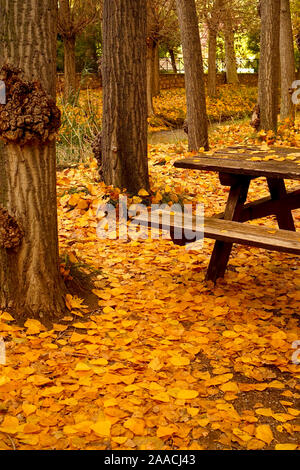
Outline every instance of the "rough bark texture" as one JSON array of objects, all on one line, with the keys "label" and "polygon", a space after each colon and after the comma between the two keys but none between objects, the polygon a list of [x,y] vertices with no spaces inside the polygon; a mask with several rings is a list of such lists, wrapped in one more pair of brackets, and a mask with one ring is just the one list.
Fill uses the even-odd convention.
[{"label": "rough bark texture", "polygon": [[76,71],[75,48],[75,44],[76,40],[75,36],[68,38],[64,38],[64,101],[73,101],[76,90]]},{"label": "rough bark texture", "polygon": [[259,83],[258,98],[260,110],[260,129],[277,131],[278,102],[279,88],[279,42],[280,20],[280,0],[261,0],[260,10],[261,12],[261,48],[259,72]]},{"label": "rough bark texture", "polygon": [[117,0],[105,0],[103,8],[103,41],[104,45],[102,66],[103,82],[103,125],[102,138],[103,176],[106,184],[124,188],[133,193],[137,192],[142,188],[149,188],[147,152],[147,118],[146,73],[146,0],[125,0],[121,2]]},{"label": "rough bark texture", "polygon": [[186,86],[187,106],[188,136],[190,151],[197,151],[202,147],[208,150],[208,134],[205,90],[204,79],[202,55],[195,0],[176,0],[179,22],[181,33],[183,50],[185,73]]},{"label": "rough bark texture", "polygon": [[281,0],[280,23],[280,53],[281,75],[281,99],[280,116],[281,120],[288,118],[295,119],[295,106],[292,101],[292,83],[296,80],[295,63],[292,26],[290,6],[290,0]]},{"label": "rough bark texture", "polygon": [[[10,216],[14,218],[24,235],[20,246],[15,249],[0,249],[0,308],[10,308],[24,317],[32,316],[48,319],[59,315],[65,308],[63,296],[64,288],[59,272],[56,197],[56,169],[55,142],[22,146],[12,143],[0,145],[0,206],[7,210]],[[40,80],[44,89],[55,99],[56,85],[56,25],[57,5],[55,0],[26,0],[0,0],[0,47],[1,51],[0,64],[9,63],[23,69],[26,80]]]}]

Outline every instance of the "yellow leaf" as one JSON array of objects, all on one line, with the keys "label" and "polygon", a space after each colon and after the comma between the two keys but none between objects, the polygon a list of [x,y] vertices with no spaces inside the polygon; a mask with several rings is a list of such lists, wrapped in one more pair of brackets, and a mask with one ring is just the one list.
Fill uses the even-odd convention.
[{"label": "yellow leaf", "polygon": [[40,322],[40,321],[32,319],[28,319],[25,323],[24,325],[27,329],[27,333],[30,334],[37,334],[41,332],[42,330],[46,330],[45,329],[41,323]]},{"label": "yellow leaf", "polygon": [[22,409],[24,413],[24,414],[26,417],[35,412],[37,408],[35,405],[30,404],[26,403],[23,403],[22,405]]},{"label": "yellow leaf", "polygon": [[19,421],[18,418],[11,416],[6,416],[2,422],[0,427],[0,431],[4,432],[2,433],[13,434],[17,433],[20,429]]},{"label": "yellow leaf", "polygon": [[199,394],[196,390],[179,390],[177,396],[178,399],[192,399],[196,398]]},{"label": "yellow leaf", "polygon": [[149,194],[145,189],[141,189],[138,193],[138,196],[149,196]]},{"label": "yellow leaf", "polygon": [[228,373],[226,374],[219,375],[217,376],[212,378],[205,381],[205,385],[207,386],[211,386],[220,385],[225,383],[232,379],[233,375],[232,373]]},{"label": "yellow leaf", "polygon": [[220,388],[224,393],[226,392],[230,392],[239,393],[239,389],[238,385],[234,382],[228,382],[221,385]]},{"label": "yellow leaf", "polygon": [[0,387],[4,385],[5,385],[10,382],[11,379],[9,377],[5,376],[1,376],[0,379]]},{"label": "yellow leaf", "polygon": [[263,416],[269,417],[273,415],[273,413],[272,409],[268,408],[259,408],[255,410],[256,413]]},{"label": "yellow leaf", "polygon": [[150,362],[148,367],[154,370],[155,371],[160,370],[163,366],[163,364],[161,363],[159,358],[157,357],[155,357],[155,358],[150,361],[152,362]]},{"label": "yellow leaf", "polygon": [[7,312],[3,312],[0,316],[1,321],[2,320],[9,321],[14,321],[14,318]]},{"label": "yellow leaf", "polygon": [[172,424],[168,426],[159,426],[156,433],[157,437],[163,437],[170,436],[175,433],[176,433],[177,429],[177,426]]},{"label": "yellow leaf", "polygon": [[199,414],[199,408],[188,407],[187,410],[188,414],[193,417],[194,417]]},{"label": "yellow leaf", "polygon": [[168,393],[166,392],[161,392],[157,394],[152,397],[155,400],[163,402],[167,402],[166,403],[170,401],[170,398]]},{"label": "yellow leaf", "polygon": [[185,366],[189,364],[190,364],[190,360],[186,357],[182,356],[174,356],[170,358],[170,362],[175,366]]},{"label": "yellow leaf", "polygon": [[88,371],[92,368],[90,366],[83,362],[78,362],[75,367],[75,370],[78,371]]},{"label": "yellow leaf", "polygon": [[243,441],[246,442],[250,441],[252,438],[253,437],[244,431],[238,428],[234,428],[233,430],[233,434]]},{"label": "yellow leaf", "polygon": [[254,438],[247,442],[247,450],[258,450],[262,449],[265,445],[266,444],[262,441]]},{"label": "yellow leaf", "polygon": [[139,418],[130,418],[125,421],[124,426],[125,428],[130,430],[131,431],[136,435],[140,435],[140,436],[144,434],[145,423],[144,420],[143,420]]},{"label": "yellow leaf", "polygon": [[95,424],[91,425],[91,428],[95,433],[96,434],[101,437],[109,437],[112,423],[108,420],[104,418],[99,419]]},{"label": "yellow leaf", "polygon": [[264,442],[269,445],[272,441],[274,439],[272,431],[269,425],[265,424],[257,426],[255,434],[256,438]]},{"label": "yellow leaf", "polygon": [[298,446],[296,445],[298,444],[287,443],[285,444],[276,444],[275,446],[275,450],[296,450]]},{"label": "yellow leaf", "polygon": [[113,407],[118,405],[118,401],[114,398],[109,398],[111,399],[104,400],[104,407]]},{"label": "yellow leaf", "polygon": [[111,436],[111,440],[114,442],[115,442],[120,445],[124,444],[128,439],[128,437],[126,436],[121,436],[117,437],[113,436],[112,438]]}]

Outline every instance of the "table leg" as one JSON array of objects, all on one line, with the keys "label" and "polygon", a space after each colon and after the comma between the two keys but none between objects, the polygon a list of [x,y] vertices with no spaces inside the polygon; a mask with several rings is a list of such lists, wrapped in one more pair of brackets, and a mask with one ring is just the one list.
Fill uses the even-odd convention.
[{"label": "table leg", "polygon": [[[251,178],[244,177],[231,187],[224,215],[225,220],[239,221],[241,212],[246,201]],[[219,277],[223,277],[228,263],[233,244],[220,241],[216,241],[214,246],[206,276],[206,279],[215,282]]]},{"label": "table leg", "polygon": [[[295,231],[296,230],[291,210],[283,203],[278,205],[276,210],[276,214],[278,225],[280,229]],[[283,179],[279,179],[267,178],[268,185],[272,201],[279,201],[287,196],[287,193],[284,181]]]}]

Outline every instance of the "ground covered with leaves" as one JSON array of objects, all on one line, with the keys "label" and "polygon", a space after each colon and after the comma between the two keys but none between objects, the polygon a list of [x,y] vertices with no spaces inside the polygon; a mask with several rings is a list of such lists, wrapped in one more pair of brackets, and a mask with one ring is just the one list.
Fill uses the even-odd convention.
[{"label": "ground covered with leaves", "polygon": [[[0,334],[6,342],[7,364],[0,366],[0,449],[279,449],[299,450],[300,412],[299,366],[292,362],[293,342],[299,340],[300,273],[299,259],[291,255],[238,246],[234,248],[225,278],[214,285],[204,279],[213,243],[206,240],[202,251],[189,251],[163,239],[132,240],[97,239],[97,206],[104,201],[116,203],[123,190],[107,187],[99,181],[96,163],[92,161],[58,172],[58,200],[60,245],[63,276],[72,288],[66,299],[68,314],[48,329],[35,319],[28,319],[23,327],[17,325],[12,316],[6,312],[0,313]],[[207,216],[222,211],[228,195],[228,189],[220,185],[217,174],[175,169],[172,163],[187,154],[186,141],[181,143],[149,146],[151,194],[142,191],[127,202],[203,202]],[[246,124],[225,125],[212,131],[210,137],[213,148],[234,144],[255,143],[266,148],[267,144],[300,146],[298,129],[282,125],[277,141],[272,134],[260,133],[259,140],[253,141],[251,128]],[[267,195],[267,186],[262,178],[251,183],[249,200]],[[273,218],[255,223],[267,223],[272,228],[277,226]],[[294,212],[296,225],[300,228],[300,210]]]}]

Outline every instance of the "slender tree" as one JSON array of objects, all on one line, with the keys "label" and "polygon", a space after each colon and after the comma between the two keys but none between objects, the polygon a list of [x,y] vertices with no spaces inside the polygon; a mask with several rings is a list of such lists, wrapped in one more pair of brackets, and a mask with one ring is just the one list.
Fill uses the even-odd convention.
[{"label": "slender tree", "polygon": [[224,4],[225,8],[223,12],[224,31],[225,51],[226,73],[227,83],[231,84],[235,84],[239,83],[239,80],[237,70],[237,64],[235,50],[235,35],[233,22],[232,18],[231,7],[231,1],[225,0]]},{"label": "slender tree", "polygon": [[[54,132],[58,128],[60,115],[55,105],[56,74],[57,0],[0,0],[0,68],[5,64],[2,68],[1,77],[6,83],[7,103],[0,107],[0,158],[0,308],[5,309],[10,308],[25,318],[31,316],[51,319],[64,311],[64,286],[59,274],[56,191],[56,162]],[[24,71],[24,78],[19,72],[18,67]]]},{"label": "slender tree", "polygon": [[58,31],[62,38],[64,45],[64,98],[67,102],[73,99],[76,88],[76,69],[75,50],[76,36],[83,32],[86,27],[97,20],[97,6],[99,2],[98,0],[59,0],[58,19]]},{"label": "slender tree", "polygon": [[258,98],[260,113],[260,128],[266,130],[271,130],[276,131],[277,127],[279,84],[279,73],[280,69],[279,62],[279,43],[280,21],[280,0],[261,0],[260,4],[261,26],[261,47],[259,73],[259,83]]},{"label": "slender tree", "polygon": [[127,188],[129,192],[136,193],[142,188],[149,188],[147,152],[147,119],[146,74],[146,30],[147,16],[145,0],[104,0],[103,11],[103,54],[102,65],[103,87],[103,117],[102,140],[103,176],[105,183],[123,188]]},{"label": "slender tree", "polygon": [[217,55],[216,51],[217,47],[217,38],[220,27],[221,17],[222,19],[223,10],[222,5],[220,0],[213,0],[213,2],[209,1],[202,2],[198,2],[198,9],[206,24],[208,32],[208,67],[207,90],[208,96],[213,97],[216,95],[217,77]]},{"label": "slender tree", "polygon": [[295,65],[295,60],[293,38],[293,34],[291,17],[290,2],[289,0],[281,0],[280,23],[280,54],[281,76],[281,97],[280,116],[281,120],[288,118],[295,119],[295,107],[291,99],[293,88],[292,90],[292,85],[296,78]]},{"label": "slender tree", "polygon": [[202,53],[199,33],[198,20],[196,9],[195,0],[176,0],[180,28],[181,32],[185,72],[186,87],[187,107],[188,134],[189,146],[189,151],[198,151],[202,146],[207,150],[209,146],[208,139],[208,128],[204,79]]},{"label": "slender tree", "polygon": [[159,56],[159,47],[161,42],[172,43],[176,37],[176,29],[178,32],[178,22],[174,12],[175,0],[147,0],[147,92],[148,114],[149,116],[154,114],[153,103],[152,98],[160,93],[160,79]]}]

